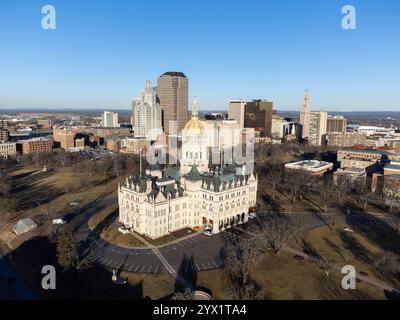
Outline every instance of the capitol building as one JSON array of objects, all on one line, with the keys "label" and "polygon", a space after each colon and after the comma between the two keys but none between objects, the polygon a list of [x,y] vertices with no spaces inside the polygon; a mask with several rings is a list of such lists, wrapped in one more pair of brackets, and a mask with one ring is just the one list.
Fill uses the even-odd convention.
[{"label": "capitol building", "polygon": [[129,177],[119,185],[118,193],[119,205],[119,221],[129,230],[153,239],[159,238],[184,228],[207,227],[211,229],[214,234],[236,225],[244,223],[248,220],[249,209],[256,206],[257,186],[257,178],[253,172],[247,172],[246,166],[237,167],[231,164],[218,166],[210,171],[209,166],[209,153],[204,123],[198,117],[197,102],[194,100],[191,118],[182,131],[182,142],[179,166],[161,168],[157,165],[150,166],[143,175]]}]

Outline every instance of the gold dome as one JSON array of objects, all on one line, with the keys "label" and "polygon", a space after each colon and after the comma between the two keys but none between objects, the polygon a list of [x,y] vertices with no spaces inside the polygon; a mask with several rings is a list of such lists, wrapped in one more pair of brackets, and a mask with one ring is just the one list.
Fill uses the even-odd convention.
[{"label": "gold dome", "polygon": [[187,122],[184,128],[186,134],[189,135],[203,135],[205,132],[205,128],[202,122],[198,118],[198,112],[197,101],[196,96],[193,101],[192,111],[191,120]]},{"label": "gold dome", "polygon": [[187,135],[203,135],[205,131],[205,128],[202,122],[198,119],[192,118],[185,126],[184,128]]}]

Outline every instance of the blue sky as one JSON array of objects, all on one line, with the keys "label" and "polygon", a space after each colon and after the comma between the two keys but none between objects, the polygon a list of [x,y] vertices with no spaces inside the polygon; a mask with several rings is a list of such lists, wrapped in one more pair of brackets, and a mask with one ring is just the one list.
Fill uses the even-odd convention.
[{"label": "blue sky", "polygon": [[[227,109],[228,99],[241,98],[247,99],[260,98],[272,100],[278,110],[295,110],[299,108],[305,86],[311,91],[311,108],[336,111],[381,110],[400,110],[400,1],[396,0],[212,0],[153,0],[149,1],[127,0],[63,0],[0,0],[0,108],[55,107],[94,107],[108,109],[130,108],[130,99],[138,95],[147,79],[155,83],[158,76],[166,71],[182,71],[188,76],[190,83],[190,96],[197,96],[201,109]],[[55,5],[57,13],[57,30],[44,31],[41,27],[41,7],[47,4]],[[357,30],[344,30],[341,26],[341,7],[346,4],[353,4],[357,11]]]}]

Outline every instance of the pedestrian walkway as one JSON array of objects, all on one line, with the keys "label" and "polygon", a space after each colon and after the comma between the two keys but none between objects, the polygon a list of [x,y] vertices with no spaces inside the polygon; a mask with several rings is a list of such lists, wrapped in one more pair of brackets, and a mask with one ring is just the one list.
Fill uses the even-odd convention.
[{"label": "pedestrian walkway", "polygon": [[193,286],[184,278],[178,274],[177,275],[176,271],[160,252],[157,247],[153,246],[152,244],[142,237],[135,233],[133,233],[133,234],[136,238],[144,243],[147,247],[151,249],[163,265],[170,275],[174,277],[184,288],[190,288]]}]

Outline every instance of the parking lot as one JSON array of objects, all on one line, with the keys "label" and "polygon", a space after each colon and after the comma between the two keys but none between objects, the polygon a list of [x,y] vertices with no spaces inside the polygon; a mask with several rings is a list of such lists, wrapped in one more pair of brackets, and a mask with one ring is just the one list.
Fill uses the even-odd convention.
[{"label": "parking lot", "polygon": [[[181,241],[158,249],[175,270],[182,269],[186,271],[203,271],[218,268],[223,264],[223,255],[221,255],[221,248],[225,242],[224,234],[214,235],[210,237],[203,234],[198,234],[190,238]],[[157,274],[167,272],[152,250],[148,248],[125,248],[113,245],[101,239],[99,239],[92,247],[91,251],[87,258],[90,263],[97,264],[110,268],[130,272]],[[182,261],[186,258],[193,258],[193,263],[182,265]]]}]

